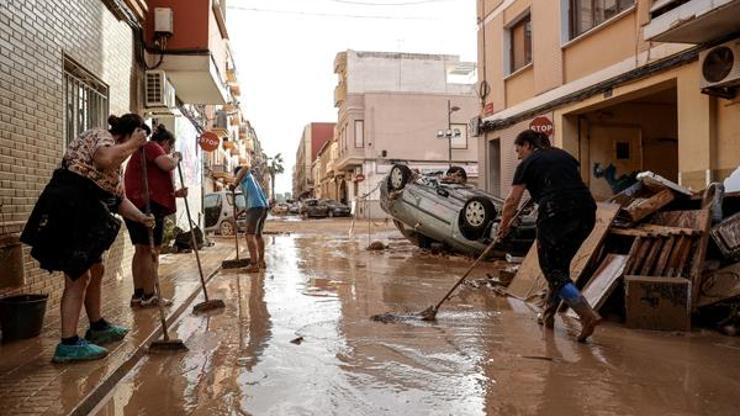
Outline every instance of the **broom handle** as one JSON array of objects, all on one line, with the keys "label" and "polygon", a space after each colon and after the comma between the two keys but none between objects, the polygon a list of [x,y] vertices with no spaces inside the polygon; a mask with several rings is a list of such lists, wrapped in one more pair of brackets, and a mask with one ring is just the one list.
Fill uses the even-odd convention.
[{"label": "broom handle", "polygon": [[[205,301],[208,302],[209,298],[207,293],[206,284],[198,251],[196,239],[187,197],[184,198],[184,199],[188,221],[189,221],[192,248],[195,254],[200,278],[202,285]],[[185,187],[184,178],[182,173],[180,160],[178,160],[177,167],[178,172],[182,188]]]},{"label": "broom handle", "polygon": [[[168,331],[160,287],[158,269],[158,256],[156,251],[154,242],[153,229],[147,226],[147,231],[150,250],[154,267],[155,287],[158,298],[158,306],[160,319],[163,330],[163,337],[165,341],[169,341]],[[151,215],[151,208],[148,182],[147,165],[145,146],[142,146],[141,151],[141,166],[143,189],[143,194],[145,206],[145,215]]]},{"label": "broom handle", "polygon": [[[444,302],[448,300],[451,295],[456,289],[478,265],[482,259],[486,257],[502,239],[497,236],[486,248],[483,252],[474,262],[467,270],[463,275],[447,293],[437,304],[433,310],[438,310]],[[527,200],[517,211],[512,219],[512,222],[517,219],[524,209],[530,204],[531,200]]]},{"label": "broom handle", "polygon": [[234,230],[233,230],[235,242],[236,256],[236,260],[238,263],[240,259],[239,256],[238,231],[237,218],[237,210],[238,208],[236,200],[235,188],[231,191],[232,195],[233,208],[232,206],[233,214]]}]

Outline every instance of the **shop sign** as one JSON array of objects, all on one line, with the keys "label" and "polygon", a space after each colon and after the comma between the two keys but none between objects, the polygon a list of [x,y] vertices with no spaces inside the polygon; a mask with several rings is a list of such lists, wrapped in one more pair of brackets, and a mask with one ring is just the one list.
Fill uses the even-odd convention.
[{"label": "shop sign", "polygon": [[531,130],[542,133],[552,137],[554,130],[553,124],[550,119],[544,116],[539,116],[532,120],[529,126]]},{"label": "shop sign", "polygon": [[200,136],[199,140],[199,144],[202,149],[207,152],[211,152],[217,149],[220,141],[218,136],[214,132],[206,131]]}]

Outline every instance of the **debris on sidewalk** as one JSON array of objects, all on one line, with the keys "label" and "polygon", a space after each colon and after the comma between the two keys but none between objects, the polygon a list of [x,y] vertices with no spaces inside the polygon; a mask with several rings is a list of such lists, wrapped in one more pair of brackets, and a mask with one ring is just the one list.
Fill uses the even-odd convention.
[{"label": "debris on sidewalk", "polygon": [[[638,175],[639,181],[606,202],[598,205],[596,226],[571,263],[571,276],[594,308],[609,316],[619,316],[629,327],[662,330],[690,330],[692,318],[699,314],[709,316],[698,309],[713,305],[713,309],[721,308],[706,324],[728,333],[736,333],[733,328],[721,329],[735,324],[740,299],[740,216],[737,212],[740,195],[725,195],[720,184],[711,184],[704,192],[696,193],[649,171]],[[535,244],[520,265],[505,293],[515,297],[530,299],[546,290],[546,282],[540,271],[536,248]]]},{"label": "debris on sidewalk", "polygon": [[290,341],[290,342],[294,344],[299,345],[304,341],[304,337],[302,336],[300,336],[296,338]]},{"label": "debris on sidewalk", "polygon": [[382,251],[388,248],[385,244],[379,241],[373,241],[367,248],[368,251]]}]

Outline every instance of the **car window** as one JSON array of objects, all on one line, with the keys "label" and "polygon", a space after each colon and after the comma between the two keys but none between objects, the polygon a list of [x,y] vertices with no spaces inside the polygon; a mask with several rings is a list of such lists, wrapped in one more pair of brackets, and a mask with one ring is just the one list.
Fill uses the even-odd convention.
[{"label": "car window", "polygon": [[236,200],[237,208],[241,210],[245,209],[246,205],[244,194],[237,194],[236,196]]},{"label": "car window", "polygon": [[204,202],[205,208],[211,208],[219,206],[221,203],[221,199],[220,195],[216,194],[205,195]]}]

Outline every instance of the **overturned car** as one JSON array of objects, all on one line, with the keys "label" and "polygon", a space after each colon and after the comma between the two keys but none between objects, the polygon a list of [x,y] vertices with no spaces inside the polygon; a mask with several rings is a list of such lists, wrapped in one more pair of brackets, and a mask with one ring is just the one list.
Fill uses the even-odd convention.
[{"label": "overturned car", "polygon": [[[465,171],[459,176],[460,167],[452,167],[444,178],[437,174],[422,174],[413,172],[407,165],[395,164],[380,185],[382,209],[392,217],[394,223],[401,233],[413,243],[423,248],[428,248],[438,243],[453,251],[471,255],[480,255],[495,236],[498,229],[503,202],[501,198],[465,184]],[[494,254],[500,256],[507,253],[517,256],[525,256],[536,236],[535,214],[533,209],[523,213],[517,224],[513,226],[510,233],[498,246]],[[464,180],[453,180],[460,177]]]}]

